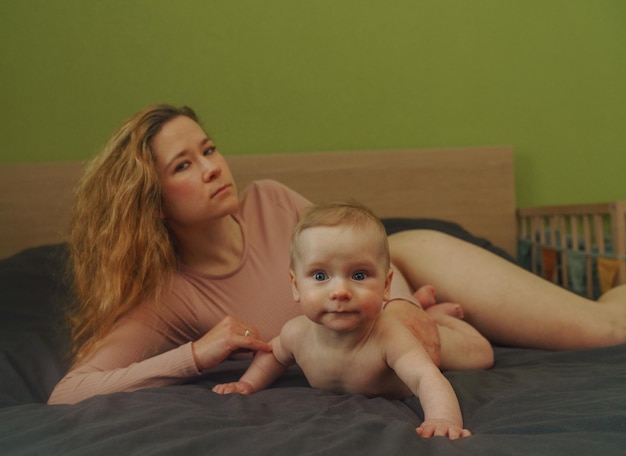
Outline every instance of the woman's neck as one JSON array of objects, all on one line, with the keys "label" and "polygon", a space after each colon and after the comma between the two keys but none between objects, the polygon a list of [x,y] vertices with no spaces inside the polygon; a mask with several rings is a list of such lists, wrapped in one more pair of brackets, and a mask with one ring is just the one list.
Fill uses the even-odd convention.
[{"label": "woman's neck", "polygon": [[240,265],[244,247],[244,242],[241,227],[234,217],[229,215],[213,221],[210,227],[201,230],[187,231],[183,235],[177,234],[178,250],[180,261],[189,268],[202,273],[212,275],[223,275],[233,271]]}]

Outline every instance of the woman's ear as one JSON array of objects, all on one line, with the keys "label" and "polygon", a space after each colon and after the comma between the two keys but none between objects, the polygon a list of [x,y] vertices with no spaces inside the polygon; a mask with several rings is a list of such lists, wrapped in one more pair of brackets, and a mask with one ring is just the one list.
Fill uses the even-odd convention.
[{"label": "woman's ear", "polygon": [[293,269],[290,269],[289,274],[292,291],[292,295],[295,302],[299,302],[300,298],[297,282]]},{"label": "woman's ear", "polygon": [[391,281],[392,283],[393,274],[393,270],[394,269],[390,268],[385,281],[384,296],[384,300],[387,301],[390,299]]}]

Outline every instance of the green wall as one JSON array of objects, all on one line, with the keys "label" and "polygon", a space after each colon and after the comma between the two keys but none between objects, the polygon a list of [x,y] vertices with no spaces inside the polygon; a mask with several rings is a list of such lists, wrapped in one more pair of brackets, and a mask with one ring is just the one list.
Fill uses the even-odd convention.
[{"label": "green wall", "polygon": [[522,206],[626,199],[626,2],[622,0],[329,0],[307,1],[281,0],[98,0],[0,0],[0,44],[1,142],[0,163],[76,160],[92,156],[122,120],[148,103],[163,102],[193,105],[222,151],[228,154],[302,151],[488,145],[512,145],[515,150],[518,204]]}]

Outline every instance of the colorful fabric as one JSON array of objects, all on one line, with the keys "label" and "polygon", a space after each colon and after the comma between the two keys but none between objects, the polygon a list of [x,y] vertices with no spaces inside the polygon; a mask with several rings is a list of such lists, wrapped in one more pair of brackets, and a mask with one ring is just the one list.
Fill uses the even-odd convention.
[{"label": "colorful fabric", "polygon": [[568,275],[571,290],[576,293],[582,295],[586,294],[586,267],[588,256],[586,253],[577,251],[567,251],[567,257]]},{"label": "colorful fabric", "polygon": [[520,265],[527,270],[531,270],[532,266],[532,245],[533,245],[531,241],[526,239],[520,239],[518,243],[518,261]]},{"label": "colorful fabric", "polygon": [[597,269],[600,292],[603,294],[614,286],[616,278],[622,263],[622,261],[617,259],[603,257],[599,257],[597,260]]},{"label": "colorful fabric", "polygon": [[556,279],[555,275],[557,271],[559,252],[555,249],[547,247],[542,247],[541,252],[542,276],[546,279],[552,281]]}]

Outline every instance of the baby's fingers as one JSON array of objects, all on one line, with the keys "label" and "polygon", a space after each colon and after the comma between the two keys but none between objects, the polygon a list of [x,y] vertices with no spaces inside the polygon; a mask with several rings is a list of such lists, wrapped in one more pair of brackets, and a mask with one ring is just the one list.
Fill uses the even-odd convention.
[{"label": "baby's fingers", "polygon": [[417,434],[421,437],[425,438],[429,438],[433,436],[434,434],[434,429],[436,429],[432,426],[428,426],[422,425],[416,429]]},{"label": "baby's fingers", "polygon": [[461,427],[440,422],[432,423],[424,422],[421,426],[416,429],[417,434],[424,438],[429,438],[435,436],[446,436],[450,439],[453,440],[464,437],[467,437],[471,435],[470,431]]},{"label": "baby's fingers", "polygon": [[221,394],[226,394],[226,384],[219,384],[215,386],[214,386],[212,390],[214,393]]},{"label": "baby's fingers", "polygon": [[218,394],[230,394],[235,393],[237,392],[237,388],[235,383],[226,383],[224,384],[219,384],[215,386],[212,390],[214,392]]},{"label": "baby's fingers", "polygon": [[467,437],[471,435],[471,433],[469,430],[460,428],[458,427],[450,427],[448,430],[447,434],[449,438],[449,439],[454,440],[460,438]]}]

